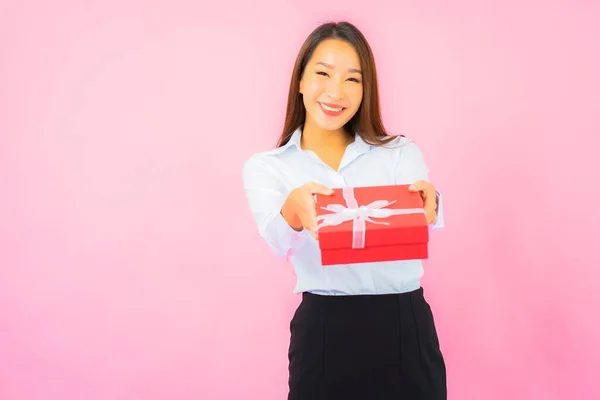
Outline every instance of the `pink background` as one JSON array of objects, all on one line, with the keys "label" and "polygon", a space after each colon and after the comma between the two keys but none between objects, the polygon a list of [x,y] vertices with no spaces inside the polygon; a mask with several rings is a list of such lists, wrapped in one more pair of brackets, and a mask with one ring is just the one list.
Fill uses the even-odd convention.
[{"label": "pink background", "polygon": [[434,311],[447,364],[450,399],[600,399],[599,238],[600,208],[600,100],[599,3],[588,2],[399,2],[393,7],[377,1],[349,5],[347,1],[209,3],[174,1],[121,1],[3,2],[0,6],[0,377],[1,400],[189,399],[284,399],[287,388],[287,355],[289,320],[300,298],[291,294],[294,278],[290,265],[274,257],[258,236],[242,191],[241,168],[249,154],[272,147],[282,126],[287,85],[294,58],[304,38],[320,21],[349,18],[363,30],[372,44],[378,63],[385,122],[391,130],[408,134],[418,141],[432,170],[431,178],[445,195],[446,229],[435,234],[423,284]]}]

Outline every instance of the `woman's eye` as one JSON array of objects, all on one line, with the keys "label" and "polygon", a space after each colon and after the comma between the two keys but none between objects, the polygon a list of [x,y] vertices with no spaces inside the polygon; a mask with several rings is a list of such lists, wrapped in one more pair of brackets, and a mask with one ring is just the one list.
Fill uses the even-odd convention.
[{"label": "woman's eye", "polygon": [[357,83],[361,83],[360,82],[358,79],[354,78],[349,78],[349,80]]},{"label": "woman's eye", "polygon": [[327,73],[322,71],[318,71],[317,74],[324,76],[328,76],[328,75]]}]

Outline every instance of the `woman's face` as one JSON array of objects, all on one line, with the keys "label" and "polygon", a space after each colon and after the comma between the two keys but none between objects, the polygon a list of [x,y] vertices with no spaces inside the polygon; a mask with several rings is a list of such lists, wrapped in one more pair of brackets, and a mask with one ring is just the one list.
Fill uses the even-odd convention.
[{"label": "woman's face", "polygon": [[303,100],[306,111],[307,123],[328,131],[336,131],[343,127],[354,115],[360,106],[363,95],[363,88],[359,57],[353,46],[343,40],[330,39],[322,42],[317,46],[311,58],[307,64],[301,80],[299,89],[303,96]]}]

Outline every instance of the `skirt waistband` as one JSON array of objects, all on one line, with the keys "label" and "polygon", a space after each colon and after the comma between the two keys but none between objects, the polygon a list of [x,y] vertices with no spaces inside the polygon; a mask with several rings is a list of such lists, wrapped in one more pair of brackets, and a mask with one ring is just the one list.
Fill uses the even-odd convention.
[{"label": "skirt waistband", "polygon": [[302,292],[302,300],[310,302],[329,302],[333,303],[340,302],[384,302],[392,300],[396,300],[406,298],[424,297],[424,290],[422,286],[417,289],[412,291],[399,293],[369,294],[347,295],[329,295],[317,294],[309,292]]}]

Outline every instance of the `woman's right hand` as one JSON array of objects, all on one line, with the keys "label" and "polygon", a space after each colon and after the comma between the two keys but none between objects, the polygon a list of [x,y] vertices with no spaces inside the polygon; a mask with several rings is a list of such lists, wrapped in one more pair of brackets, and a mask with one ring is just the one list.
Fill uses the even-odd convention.
[{"label": "woman's right hand", "polygon": [[333,194],[333,190],[318,183],[314,182],[310,182],[293,190],[289,194],[281,209],[281,213],[285,220],[294,230],[299,231],[306,229],[310,231],[317,240],[317,234],[315,230],[317,223],[317,219],[316,204],[314,198],[314,194],[327,195]]}]

